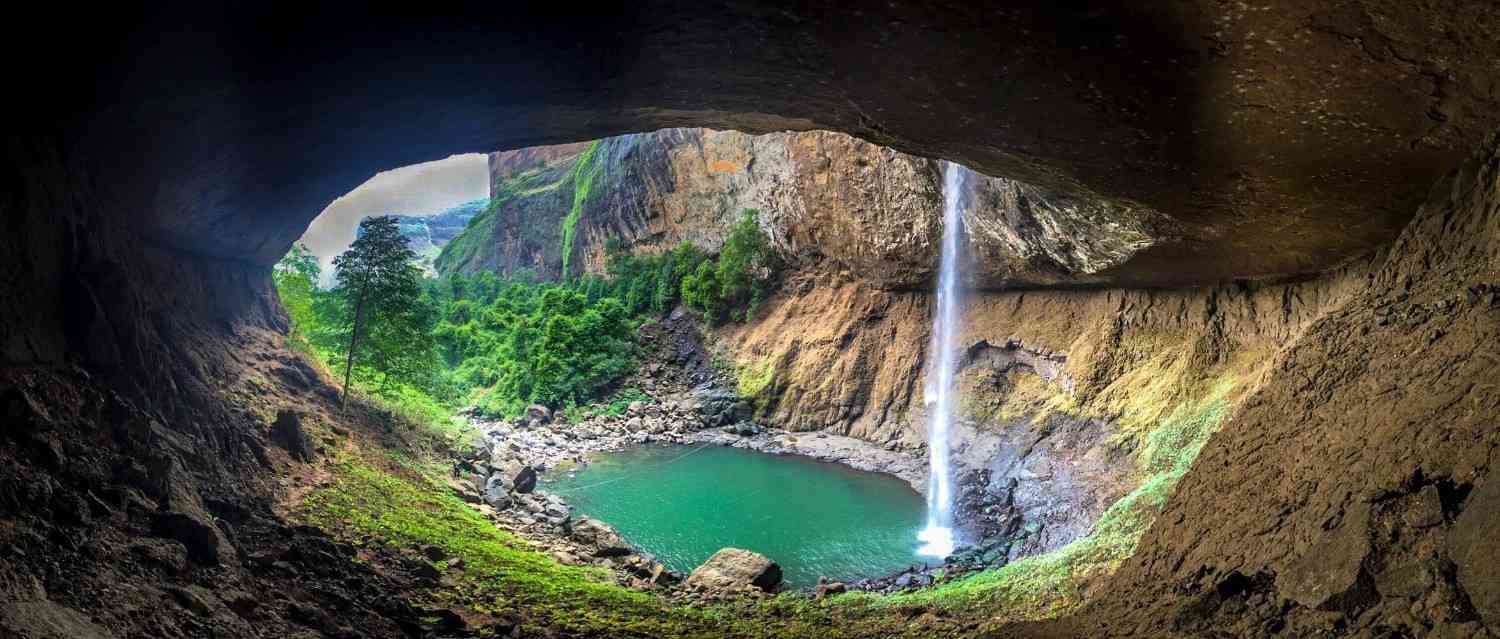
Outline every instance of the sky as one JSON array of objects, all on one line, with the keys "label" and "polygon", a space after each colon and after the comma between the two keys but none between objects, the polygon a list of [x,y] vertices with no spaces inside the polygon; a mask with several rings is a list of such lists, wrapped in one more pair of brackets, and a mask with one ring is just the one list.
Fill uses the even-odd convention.
[{"label": "sky", "polygon": [[329,285],[332,280],[331,260],[352,243],[359,220],[367,216],[391,213],[416,215],[436,213],[461,203],[488,196],[488,179],[487,156],[483,154],[466,154],[381,172],[327,206],[312,223],[299,241],[307,246],[318,259],[323,269],[323,285]]}]

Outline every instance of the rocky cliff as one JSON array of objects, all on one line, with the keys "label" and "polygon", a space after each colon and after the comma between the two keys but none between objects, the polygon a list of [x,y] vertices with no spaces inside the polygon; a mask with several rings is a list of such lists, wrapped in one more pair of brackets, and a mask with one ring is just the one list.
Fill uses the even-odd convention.
[{"label": "rocky cliff", "polygon": [[481,213],[487,205],[487,200],[480,199],[471,201],[427,215],[395,215],[403,235],[408,238],[409,246],[421,256],[429,260],[435,258],[443,246],[466,229],[469,221]]},{"label": "rocky cliff", "polygon": [[[573,273],[602,271],[606,244],[614,239],[637,251],[661,251],[685,240],[713,250],[743,209],[759,209],[763,228],[795,268],[850,272],[885,289],[922,287],[930,279],[941,223],[941,168],[938,163],[830,132],[780,133],[755,136],[731,131],[675,129],[609,138],[588,144],[502,152],[491,155],[491,204],[436,262],[440,271],[532,269],[543,277],[558,278],[566,264]],[[1058,194],[1010,180],[978,176],[967,218],[975,284],[986,286],[1086,282],[1144,248],[1171,238],[1169,220],[1149,210]]]}]

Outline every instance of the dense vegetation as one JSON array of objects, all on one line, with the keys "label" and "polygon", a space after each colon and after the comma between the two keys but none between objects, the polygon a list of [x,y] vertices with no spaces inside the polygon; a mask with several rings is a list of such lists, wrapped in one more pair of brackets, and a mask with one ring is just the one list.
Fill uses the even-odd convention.
[{"label": "dense vegetation", "polygon": [[[354,276],[340,273],[340,285],[330,290],[317,289],[318,265],[303,247],[294,247],[276,268],[275,280],[293,324],[292,343],[334,366],[349,366],[348,345],[359,342],[351,369],[354,386],[409,409],[431,414],[469,402],[491,416],[514,416],[535,402],[581,417],[580,407],[609,399],[592,410],[608,411],[639,396],[616,386],[633,369],[636,355],[634,333],[637,326],[682,304],[697,311],[710,323],[747,319],[768,294],[779,266],[753,210],[747,210],[731,231],[716,258],[687,242],[659,255],[633,255],[616,244],[610,245],[605,276],[586,275],[559,282],[542,282],[526,271],[501,277],[489,272],[415,280],[420,271],[409,264],[416,256],[402,247],[401,285],[381,294],[391,301],[370,309],[369,330],[353,331],[361,302]],[[355,246],[341,258],[339,264],[356,265]],[[390,235],[374,226],[360,240]],[[385,246],[386,259],[401,252]],[[407,275],[419,285],[405,286]]]}]

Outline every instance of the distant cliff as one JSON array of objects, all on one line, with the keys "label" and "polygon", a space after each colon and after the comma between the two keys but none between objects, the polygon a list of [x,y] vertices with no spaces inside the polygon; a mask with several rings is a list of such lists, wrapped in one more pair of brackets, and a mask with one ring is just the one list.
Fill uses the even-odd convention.
[{"label": "distant cliff", "polygon": [[[491,154],[491,203],[434,261],[439,272],[514,271],[526,268],[545,278],[602,270],[606,242],[615,238],[634,251],[657,252],[685,240],[714,251],[722,241],[723,232],[745,208],[759,209],[761,225],[794,267],[853,273],[884,288],[921,287],[930,279],[941,230],[941,166],[935,161],[908,155],[837,133],[813,132],[753,135],[697,129],[673,129],[588,142]],[[976,283],[987,286],[1085,280],[1166,237],[1165,220],[1151,211],[1061,197],[1014,181],[980,176],[973,183],[966,220]]]},{"label": "distant cliff", "polygon": [[392,215],[399,223],[401,232],[408,240],[409,247],[417,253],[424,265],[430,266],[446,244],[465,230],[470,220],[480,214],[487,207],[488,199],[482,198],[469,201],[430,215]]}]

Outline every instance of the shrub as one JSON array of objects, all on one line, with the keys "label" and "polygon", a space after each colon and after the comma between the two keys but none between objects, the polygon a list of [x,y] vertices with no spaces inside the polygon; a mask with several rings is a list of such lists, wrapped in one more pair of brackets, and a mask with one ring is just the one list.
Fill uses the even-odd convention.
[{"label": "shrub", "polygon": [[758,224],[758,210],[746,209],[737,223],[732,227],[716,260],[701,262],[692,273],[684,278],[681,285],[683,302],[702,313],[711,325],[729,321],[746,321],[769,295],[781,266],[766,236]]}]

